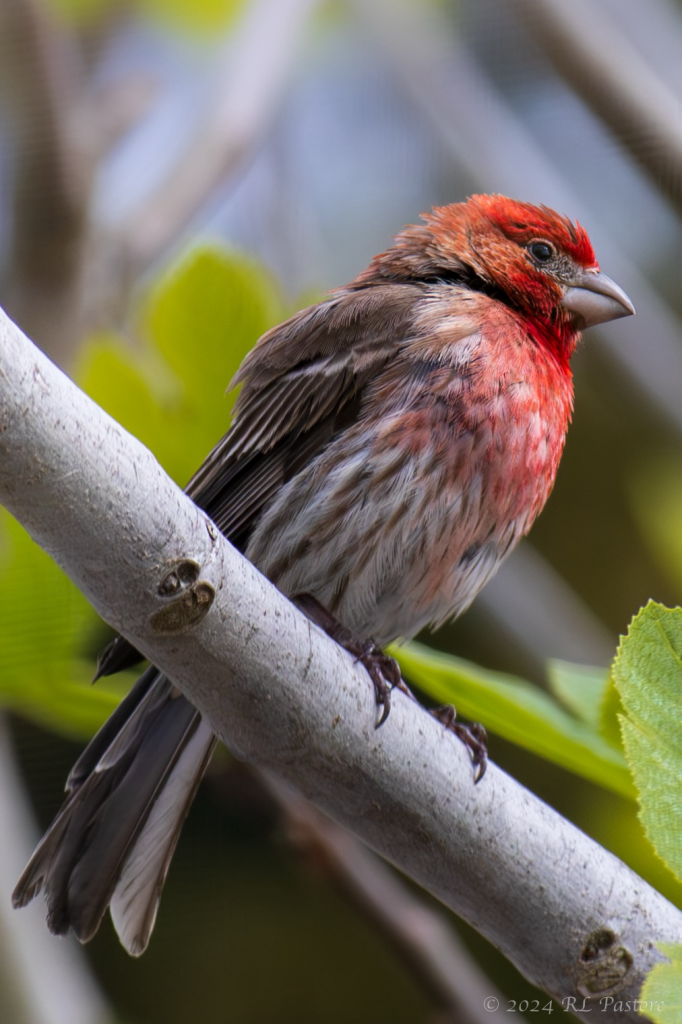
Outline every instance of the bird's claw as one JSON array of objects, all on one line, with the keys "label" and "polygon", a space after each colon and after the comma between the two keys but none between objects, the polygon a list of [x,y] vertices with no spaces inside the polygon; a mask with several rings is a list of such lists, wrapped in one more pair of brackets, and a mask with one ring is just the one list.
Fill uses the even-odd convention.
[{"label": "bird's claw", "polygon": [[474,778],[474,783],[479,783],[486,771],[488,758],[487,751],[487,734],[483,725],[479,723],[474,723],[466,725],[457,721],[455,708],[451,705],[446,705],[431,710],[431,714],[435,717],[444,725],[446,729],[454,733],[466,747],[468,751],[475,769]]},{"label": "bird's claw", "polygon": [[398,663],[394,658],[386,654],[369,639],[357,645],[357,649],[350,652],[355,654],[356,662],[362,663],[369,675],[374,687],[377,705],[383,709],[375,727],[378,728],[385,723],[390,713],[391,707],[391,694],[395,687],[414,699],[412,694],[402,678]]},{"label": "bird's claw", "polygon": [[397,688],[414,700],[414,696],[402,678],[399,666],[396,660],[382,651],[371,639],[361,640],[354,636],[348,628],[341,623],[313,596],[307,593],[299,593],[293,599],[298,607],[333,639],[353,656],[357,662],[362,663],[369,675],[374,687],[377,705],[383,709],[375,728],[384,724],[390,713],[392,689]]}]

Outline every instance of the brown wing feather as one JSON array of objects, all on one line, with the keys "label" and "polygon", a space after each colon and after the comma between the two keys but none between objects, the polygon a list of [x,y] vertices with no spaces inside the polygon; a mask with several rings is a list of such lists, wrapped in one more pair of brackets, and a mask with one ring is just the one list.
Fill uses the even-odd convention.
[{"label": "brown wing feather", "polygon": [[[415,304],[424,293],[420,285],[389,284],[339,292],[327,301],[304,310],[264,335],[246,358],[230,386],[244,385],[235,404],[233,424],[189,483],[186,492],[212,516],[214,500],[223,503],[235,477],[239,474],[238,463],[257,453],[267,454],[289,438],[300,438],[331,417],[338,418],[348,404],[355,401],[369,379],[394,355],[412,325]],[[329,429],[316,434],[319,447],[307,446],[309,459],[332,438]],[[249,467],[255,471],[256,460]]]}]

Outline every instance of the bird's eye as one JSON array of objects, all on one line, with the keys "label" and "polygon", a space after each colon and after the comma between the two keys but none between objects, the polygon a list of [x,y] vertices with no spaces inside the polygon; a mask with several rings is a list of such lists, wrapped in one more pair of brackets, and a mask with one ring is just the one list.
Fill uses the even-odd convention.
[{"label": "bird's eye", "polygon": [[553,246],[544,241],[534,241],[528,246],[528,250],[535,261],[540,264],[546,264],[551,261],[555,254]]}]

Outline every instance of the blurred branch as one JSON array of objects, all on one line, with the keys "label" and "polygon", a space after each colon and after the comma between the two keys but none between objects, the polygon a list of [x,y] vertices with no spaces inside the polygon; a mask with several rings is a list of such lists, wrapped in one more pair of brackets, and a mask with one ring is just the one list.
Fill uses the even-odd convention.
[{"label": "blurred branch", "polygon": [[84,321],[91,328],[119,321],[129,308],[130,294],[146,270],[177,244],[195,216],[219,188],[225,188],[243,168],[272,122],[290,77],[301,40],[319,0],[257,0],[247,5],[241,28],[227,37],[217,57],[219,69],[205,116],[153,193],[145,198],[116,228],[93,228],[84,291],[86,306]]},{"label": "blurred branch", "polygon": [[[470,758],[462,745],[412,699],[395,691],[389,720],[377,731],[375,694],[363,668],[311,623],[234,548],[163,472],[151,453],[113,421],[42,355],[5,316],[0,319],[1,426],[0,499],[90,599],[97,611],[182,689],[237,757],[278,774],[465,919],[509,957],[529,980],[559,999],[613,995],[634,1001],[650,968],[660,959],[655,942],[682,942],[682,913],[619,861],[491,763],[481,784],[474,786]],[[164,582],[170,571],[189,558],[197,568],[197,586],[170,598]],[[600,1002],[601,1019],[607,1024],[641,1021],[638,1014]]]},{"label": "blurred branch", "polygon": [[346,830],[318,811],[297,792],[272,773],[261,771],[260,776],[283,811],[287,837],[292,845],[347,899],[366,917],[401,957],[407,968],[434,1003],[447,1016],[440,1018],[458,1024],[483,1024],[490,1021],[483,1004],[486,997],[496,997],[502,1004],[503,996],[479,967],[440,913],[411,892],[377,857]]},{"label": "blurred branch", "polygon": [[136,277],[175,244],[194,216],[216,190],[240,170],[272,122],[295,63],[302,37],[318,0],[257,0],[247,6],[243,25],[235,37],[230,36],[218,57],[220,72],[214,85],[214,101],[203,122],[189,139],[180,157],[151,197],[124,221],[117,236],[129,276]]},{"label": "blurred branch", "polygon": [[83,113],[78,56],[65,30],[50,17],[47,7],[36,0],[3,0],[2,21],[5,86],[12,99],[17,149],[14,183],[12,239],[8,277],[3,286],[7,304],[15,316],[60,363],[68,363],[77,332],[82,263],[92,174],[95,166],[83,131],[79,130],[78,119]]},{"label": "blurred branch", "polygon": [[618,25],[620,31],[624,32],[630,40],[634,40],[641,55],[648,64],[664,82],[667,88],[677,95],[682,87],[682,68],[679,57],[682,40],[682,22],[678,0],[647,0],[645,5],[639,0],[599,0],[603,14]]},{"label": "blurred branch", "polygon": [[679,98],[672,93],[611,18],[606,17],[593,0],[515,0],[527,22],[557,71],[621,141],[663,194],[682,212],[682,123]]},{"label": "blurred branch", "polygon": [[89,121],[91,130],[99,140],[98,149],[101,158],[106,157],[123,136],[141,119],[148,110],[157,92],[157,84],[150,75],[140,74],[131,74],[128,78],[108,86],[92,99],[89,105]]},{"label": "blurred branch", "polygon": [[609,665],[615,653],[616,640],[564,579],[529,542],[523,541],[498,573],[487,585],[477,600],[517,641],[544,664],[549,657],[593,665]]},{"label": "blurred branch", "polygon": [[8,73],[8,89],[16,109],[17,159],[10,272],[4,285],[5,303],[19,322],[65,366],[83,331],[118,317],[140,275],[178,241],[193,218],[215,191],[237,175],[270,125],[292,71],[303,33],[319,0],[259,0],[247,5],[241,30],[227,39],[218,57],[220,72],[215,83],[213,105],[155,192],[112,232],[89,222],[90,187],[99,162],[122,131],[141,113],[150,96],[148,84],[139,79],[124,82],[98,97],[87,96],[80,83],[80,58],[73,38],[51,19],[45,7],[36,0],[5,0],[0,15],[7,51],[13,58]]},{"label": "blurred branch", "polygon": [[45,929],[41,906],[30,907],[26,914],[18,915],[11,910],[11,893],[19,873],[35,844],[35,831],[26,813],[27,803],[17,771],[5,722],[0,718],[0,897],[0,1019],[10,1024],[102,1024],[113,1019],[89,971],[85,959],[74,940],[58,943],[53,941]]}]

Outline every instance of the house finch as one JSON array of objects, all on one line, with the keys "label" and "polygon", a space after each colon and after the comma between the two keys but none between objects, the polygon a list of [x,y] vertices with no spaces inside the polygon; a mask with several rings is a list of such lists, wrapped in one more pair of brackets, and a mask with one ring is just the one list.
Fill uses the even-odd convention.
[{"label": "house finch", "polygon": [[[360,642],[370,636],[378,647],[459,615],[530,527],[551,491],[572,410],[573,392],[569,362],[582,328],[634,313],[625,293],[599,270],[586,231],[551,210],[497,196],[474,196],[464,203],[437,208],[418,226],[408,227],[348,285],[266,333],[246,358],[233,383],[242,385],[231,427],[190,482],[187,492],[266,576],[313,615],[350,647],[365,652],[380,700],[387,704],[393,671],[377,650]],[[162,886],[181,826],[216,741],[209,727],[166,677],[151,665],[83,753],[67,780],[68,799],[19,880],[13,902],[22,907],[45,887],[50,930],[61,935],[72,928],[82,942],[93,936],[108,905],[121,940],[131,954],[142,953],[151,933]],[[139,657],[122,638],[106,653],[99,674],[107,674]]]}]

